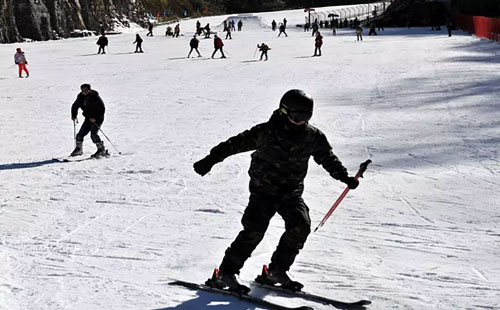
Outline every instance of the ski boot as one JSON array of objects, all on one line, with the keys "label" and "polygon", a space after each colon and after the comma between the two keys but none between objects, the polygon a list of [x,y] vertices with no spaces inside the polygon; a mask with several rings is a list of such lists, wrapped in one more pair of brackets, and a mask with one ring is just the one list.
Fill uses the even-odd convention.
[{"label": "ski boot", "polygon": [[262,273],[254,280],[257,282],[266,285],[281,287],[281,288],[289,290],[293,292],[301,291],[304,285],[297,281],[295,281],[290,278],[285,270],[277,268],[270,269],[265,265],[263,265]]},{"label": "ski boot", "polygon": [[239,283],[235,275],[236,274],[220,272],[217,268],[215,268],[211,278],[206,281],[205,283],[207,286],[214,287],[219,289],[237,292],[237,293],[242,295],[246,295],[250,292],[250,288],[246,286]]},{"label": "ski boot", "polygon": [[109,156],[109,155],[108,151],[104,148],[104,146],[103,142],[98,142],[97,144],[96,142],[97,149],[96,153],[90,156],[93,158],[98,158],[105,157]]},{"label": "ski boot", "polygon": [[76,142],[76,146],[72,153],[69,155],[73,157],[74,156],[79,156],[83,154],[83,142]]}]

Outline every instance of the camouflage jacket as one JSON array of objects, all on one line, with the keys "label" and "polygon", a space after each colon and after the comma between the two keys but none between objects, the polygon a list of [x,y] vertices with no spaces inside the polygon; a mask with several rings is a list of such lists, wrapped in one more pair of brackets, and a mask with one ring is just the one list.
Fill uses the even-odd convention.
[{"label": "camouflage jacket", "polygon": [[257,125],[221,143],[212,149],[208,157],[215,164],[234,154],[254,150],[249,171],[250,179],[250,191],[263,194],[300,196],[304,188],[303,182],[307,172],[309,159],[312,156],[317,164],[322,165],[332,177],[338,180],[347,177],[347,171],[338,158],[333,154],[332,149],[326,137],[320,130],[309,124],[298,126],[293,124],[276,110],[268,122]]}]

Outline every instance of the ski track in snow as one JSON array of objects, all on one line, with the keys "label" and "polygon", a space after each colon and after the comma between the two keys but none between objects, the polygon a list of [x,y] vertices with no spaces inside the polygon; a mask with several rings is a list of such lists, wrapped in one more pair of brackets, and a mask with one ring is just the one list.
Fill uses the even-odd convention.
[{"label": "ski track in snow", "polygon": [[[233,33],[233,39],[224,41],[229,59],[209,59],[213,41],[200,39],[202,58],[185,59],[196,20],[181,21],[182,38],[173,39],[160,36],[165,26],[155,28],[156,36],[145,38],[143,55],[130,53],[134,34],[111,36],[109,54],[95,56],[95,38],[17,44],[28,53],[30,79],[17,79],[15,69],[1,67],[0,126],[0,309],[103,309],[230,310],[260,309],[235,299],[167,286],[168,279],[203,282],[220,262],[227,247],[241,229],[240,220],[248,199],[249,153],[235,155],[214,166],[209,174],[201,178],[192,171],[192,164],[207,155],[212,146],[269,118],[286,89],[303,88],[316,99],[312,123],[324,132],[351,175],[367,158],[373,159],[358,189],[350,192],[326,224],[310,236],[290,272],[306,285],[307,291],[343,300],[372,299],[371,309],[495,309],[500,293],[500,234],[498,202],[500,130],[498,44],[455,32],[453,38],[426,28],[390,29],[357,43],[351,30],[341,29],[336,37],[324,31],[323,57],[310,57],[315,46],[311,34],[290,26],[288,38],[278,38],[276,33],[259,25],[288,18],[290,25],[303,23],[304,10],[261,13],[258,22]],[[123,155],[104,140],[113,156],[106,159],[57,164],[49,159],[62,156],[73,149],[73,125],[67,114],[83,82],[90,82],[100,93],[108,108],[103,129]],[[311,160],[304,194],[314,227],[344,188]],[[245,282],[255,277],[269,260],[285,227],[281,218],[274,217],[266,235],[239,275]],[[289,306],[310,305],[319,310],[332,307],[255,291],[258,296]],[[269,61],[257,61],[259,54],[252,58],[257,42],[270,44]],[[218,31],[224,17],[216,16],[199,19]],[[13,45],[1,45],[0,59],[12,59]],[[87,136],[83,151],[88,155],[95,147]]]}]

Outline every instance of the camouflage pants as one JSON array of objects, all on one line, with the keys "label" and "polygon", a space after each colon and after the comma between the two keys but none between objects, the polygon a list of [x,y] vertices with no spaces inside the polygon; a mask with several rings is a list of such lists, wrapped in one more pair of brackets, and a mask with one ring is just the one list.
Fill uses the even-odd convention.
[{"label": "camouflage pants", "polygon": [[244,213],[242,220],[243,229],[225,252],[225,256],[220,266],[222,272],[237,274],[253,251],[262,240],[269,225],[271,218],[277,213],[282,217],[285,222],[285,230],[271,259],[270,268],[278,268],[287,271],[293,263],[296,256],[303,247],[306,240],[311,230],[310,226],[311,224],[308,208],[301,197],[295,197],[271,196],[252,193],[250,197],[249,203]]}]

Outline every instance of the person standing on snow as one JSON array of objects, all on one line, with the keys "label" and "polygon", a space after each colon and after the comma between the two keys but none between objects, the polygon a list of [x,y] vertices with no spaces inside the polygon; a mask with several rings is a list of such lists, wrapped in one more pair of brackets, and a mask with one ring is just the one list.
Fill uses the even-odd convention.
[{"label": "person standing on snow", "polygon": [[193,50],[196,50],[197,54],[198,52],[198,57],[202,57],[202,56],[198,50],[199,42],[196,35],[193,35],[193,37],[190,41],[190,48],[191,48],[189,53],[188,54],[187,58],[190,58],[190,56]]},{"label": "person standing on snow", "polygon": [[269,46],[264,43],[260,44],[262,45],[257,45],[257,48],[261,51],[261,55],[259,61],[263,61],[262,60],[265,55],[265,61],[269,60],[268,59],[268,55],[267,53],[271,48]]},{"label": "person standing on snow", "polygon": [[279,28],[279,32],[278,36],[279,38],[282,33],[287,37],[288,36],[285,30],[286,28],[284,24],[280,24]]},{"label": "person standing on snow", "polygon": [[231,39],[232,39],[231,33],[231,29],[232,28],[228,27],[226,29],[226,35],[225,39],[227,40],[228,38]]},{"label": "person standing on snow", "polygon": [[317,31],[315,39],[315,51],[313,56],[321,56],[321,48],[323,44],[323,38],[320,32],[318,31]]},{"label": "person standing on snow", "polygon": [[225,54],[224,56],[223,47],[224,45],[221,38],[216,35],[214,35],[214,51],[211,57],[213,59],[217,51],[220,50],[221,54],[222,54],[221,58],[226,58]]},{"label": "person standing on snow", "polygon": [[277,24],[275,20],[273,19],[272,23],[271,24],[273,32],[274,30],[275,32],[276,28]]},{"label": "person standing on snow", "polygon": [[14,60],[18,67],[19,78],[20,78],[24,77],[22,75],[23,70],[26,74],[26,77],[29,77],[29,72],[26,66],[28,63],[26,59],[25,54],[21,49],[22,48],[16,48],[16,52],[14,56]]},{"label": "person standing on snow", "polygon": [[210,31],[211,31],[209,23],[208,22],[204,28],[205,34],[205,38],[210,38]]},{"label": "person standing on snow", "polygon": [[238,31],[241,31],[243,23],[242,20],[239,20],[237,25],[238,27]]},{"label": "person standing on snow", "polygon": [[97,152],[91,156],[96,157],[107,155],[107,151],[104,147],[104,145],[99,136],[98,132],[104,120],[105,106],[97,91],[91,89],[90,84],[82,84],[80,88],[81,90],[71,108],[71,117],[74,122],[77,119],[78,109],[82,109],[85,119],[76,137],[76,147],[70,156],[78,156],[83,154],[83,141],[85,136],[90,132],[92,141],[97,145]]},{"label": "person standing on snow", "polygon": [[148,34],[147,32],[146,36],[153,36],[153,29],[154,27],[152,22],[150,20],[148,23]]},{"label": "person standing on snow", "polygon": [[136,44],[136,49],[134,53],[143,53],[142,46],[143,39],[141,38],[139,34],[136,34],[136,38],[134,42],[132,43],[135,44]]},{"label": "person standing on snow", "polygon": [[176,26],[174,28],[174,33],[173,37],[179,37],[180,35],[180,24],[176,24]]},{"label": "person standing on snow", "polygon": [[243,229],[225,252],[218,274],[212,281],[213,285],[222,289],[226,288],[248,294],[249,289],[239,283],[235,277],[251,254],[263,238],[273,216],[277,213],[285,220],[285,230],[271,259],[265,281],[270,284],[280,284],[284,287],[293,290],[299,290],[304,286],[300,283],[292,280],[287,273],[305,242],[311,230],[311,221],[309,215],[309,210],[302,197],[309,160],[312,155],[317,164],[321,165],[333,178],[347,184],[350,189],[355,189],[359,184],[359,180],[349,176],[345,167],[334,153],[325,135],[318,129],[308,123],[313,113],[313,99],[302,90],[294,89],[285,93],[281,99],[278,110],[274,111],[269,121],[255,126],[215,146],[207,156],[193,165],[195,172],[203,176],[209,172],[213,166],[231,155],[254,150],[249,171],[250,179],[250,198],[241,220]]},{"label": "person standing on snow", "polygon": [[357,41],[361,41],[359,40],[363,41],[362,32],[363,31],[362,27],[358,25],[355,29],[357,38]]},{"label": "person standing on snow", "polygon": [[104,34],[102,35],[101,35],[96,43],[98,45],[99,45],[98,53],[96,54],[106,54],[105,49],[105,48],[108,44],[108,40],[106,36]]}]

